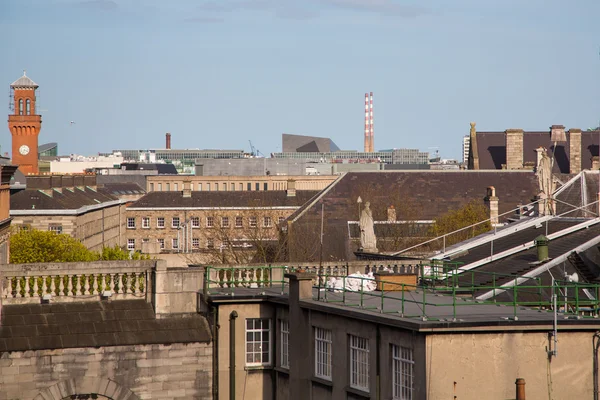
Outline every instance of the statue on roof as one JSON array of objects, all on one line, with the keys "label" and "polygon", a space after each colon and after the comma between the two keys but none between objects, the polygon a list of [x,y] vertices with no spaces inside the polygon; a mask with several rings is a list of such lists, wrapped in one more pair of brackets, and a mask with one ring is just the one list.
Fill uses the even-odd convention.
[{"label": "statue on roof", "polygon": [[374,231],[374,221],[371,208],[370,210],[370,202],[367,201],[364,208],[361,212],[359,223],[360,231],[360,246],[363,251],[368,252],[378,252],[377,245],[377,240]]},{"label": "statue on roof", "polygon": [[536,175],[538,179],[540,204],[540,214],[542,215],[553,214],[553,205],[552,198],[554,190],[554,184],[552,174],[552,160],[548,155],[546,149],[541,147],[536,150],[538,153],[538,164],[536,170]]}]

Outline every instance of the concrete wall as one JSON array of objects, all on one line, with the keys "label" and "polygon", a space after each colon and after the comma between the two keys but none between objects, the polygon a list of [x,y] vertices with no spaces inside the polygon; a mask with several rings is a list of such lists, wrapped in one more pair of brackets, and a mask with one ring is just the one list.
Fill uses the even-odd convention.
[{"label": "concrete wall", "polygon": [[197,311],[197,292],[202,289],[204,278],[204,268],[200,267],[180,268],[176,268],[166,269],[166,262],[162,261],[157,261],[157,266],[155,276],[156,287],[155,298],[155,311],[158,318],[163,315],[181,313],[192,313]]},{"label": "concrete wall", "polygon": [[[271,318],[271,339],[275,333],[275,308],[273,304],[265,303],[240,303],[229,305],[220,305],[218,311],[218,373],[218,391],[220,399],[229,399],[229,386],[230,328],[229,318],[231,311],[236,310],[239,316],[236,321],[235,343],[236,353],[236,399],[271,400],[273,396],[273,384],[274,370],[270,367],[246,367],[245,356],[245,345],[246,335],[245,330],[246,318]],[[276,355],[272,347],[272,362],[276,361]]]},{"label": "concrete wall", "polygon": [[526,394],[528,399],[537,399],[548,398],[549,384],[555,399],[589,399],[593,397],[592,362],[592,332],[579,332],[559,331],[558,355],[549,362],[546,350],[549,345],[548,332],[467,333],[463,334],[431,335],[427,337],[427,355],[426,359],[428,379],[427,386],[427,399],[446,399],[474,400],[483,398],[496,399],[515,399],[515,379],[524,378],[526,382]]},{"label": "concrete wall", "polygon": [[126,399],[212,399],[212,343],[192,343],[188,344],[122,346],[95,348],[80,348],[4,353],[0,354],[0,399],[34,399],[59,400],[74,394],[99,393],[115,400]]}]

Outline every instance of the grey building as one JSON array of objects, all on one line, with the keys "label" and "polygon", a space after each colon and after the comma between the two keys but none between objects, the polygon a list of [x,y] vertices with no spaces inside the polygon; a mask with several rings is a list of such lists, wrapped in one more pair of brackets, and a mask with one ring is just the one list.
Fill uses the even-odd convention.
[{"label": "grey building", "polygon": [[287,134],[283,133],[282,136],[282,151],[285,153],[301,152],[299,153],[312,152],[334,152],[340,150],[338,146],[329,138],[316,137],[310,136]]}]

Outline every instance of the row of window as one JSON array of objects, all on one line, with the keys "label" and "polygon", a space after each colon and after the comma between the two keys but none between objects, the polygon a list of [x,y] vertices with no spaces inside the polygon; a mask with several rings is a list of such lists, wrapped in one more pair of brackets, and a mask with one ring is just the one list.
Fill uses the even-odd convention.
[{"label": "row of window", "polygon": [[[237,191],[235,190],[244,191],[244,183],[237,184],[237,190],[236,187],[236,183],[231,183],[229,184],[225,182],[221,183],[216,182],[212,183],[205,183],[204,187],[205,191]],[[254,183],[246,182],[246,191],[252,191],[253,189],[256,191],[261,191],[261,183],[257,182]],[[180,191],[179,183],[172,183],[166,182],[164,186],[165,191],[171,191],[171,187],[175,191]],[[163,183],[158,183],[150,182],[150,191],[155,191],[155,186],[157,191],[163,191]],[[194,188],[194,183],[190,183],[190,191],[203,191],[203,184],[198,182]],[[262,182],[263,192],[268,190],[268,182]]]},{"label": "row of window", "polygon": [[[30,99],[27,99],[26,102],[26,115],[31,115],[31,103]],[[19,102],[19,115],[24,115],[23,106],[23,99],[20,99]]]},{"label": "row of window", "polygon": [[[271,353],[271,319],[246,319],[246,366],[272,366]],[[395,345],[391,345],[392,391],[394,400],[413,400],[414,361],[412,348]],[[367,392],[370,392],[370,364],[369,360],[370,342],[368,338],[348,334],[349,374],[350,387]],[[332,362],[334,354],[334,347],[332,341],[332,330],[314,327],[314,375],[319,378],[332,381]],[[280,367],[289,369],[290,362],[289,355],[289,320],[280,320]]]},{"label": "row of window", "polygon": [[[127,241],[127,250],[136,250],[136,239],[130,238]],[[191,238],[191,244],[192,248],[196,249],[200,249],[201,245],[200,238]],[[171,238],[171,249],[176,250],[180,248],[180,243],[179,238]],[[207,249],[211,249],[215,248],[215,241],[211,238],[207,238],[205,244]],[[157,241],[159,244],[160,249],[165,249],[165,238],[158,238]],[[249,245],[242,240],[238,243],[231,245],[234,247],[248,247]],[[146,243],[151,240],[148,238],[144,238],[141,242]]]},{"label": "row of window", "polygon": [[[229,217],[223,216],[225,217],[220,217],[220,226],[223,228],[231,228],[231,222],[233,222],[235,228],[244,228],[244,220],[242,216],[237,216],[231,221]],[[186,226],[181,221],[180,217],[173,217],[171,220],[171,227],[175,229]],[[212,228],[216,226],[216,218],[212,216],[205,217],[205,227]],[[141,217],[141,227],[145,229],[151,228],[151,217]],[[189,223],[192,228],[200,228],[201,222],[200,217],[191,217]],[[271,216],[264,216],[262,219],[262,227],[269,228],[273,226]],[[252,228],[258,228],[258,217],[252,216],[248,218],[248,226]],[[136,217],[127,217],[127,229],[136,229]],[[165,217],[156,217],[156,228],[165,228]],[[285,218],[280,216],[278,219],[278,223],[282,223]]]}]

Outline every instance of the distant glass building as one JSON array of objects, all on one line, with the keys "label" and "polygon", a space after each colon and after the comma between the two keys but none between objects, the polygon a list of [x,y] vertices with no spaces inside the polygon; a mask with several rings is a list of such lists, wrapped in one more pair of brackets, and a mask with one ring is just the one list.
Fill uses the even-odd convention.
[{"label": "distant glass building", "polygon": [[273,158],[283,158],[306,159],[310,162],[333,163],[360,163],[377,162],[387,164],[428,164],[429,160],[429,153],[420,151],[416,149],[391,149],[391,150],[372,152],[360,152],[353,150],[329,152],[294,152],[272,153]]},{"label": "distant glass building", "polygon": [[43,144],[38,147],[38,153],[39,157],[56,157],[58,154],[58,147],[57,143],[45,143],[47,144]]},{"label": "distant glass building", "polygon": [[178,161],[189,161],[193,162],[197,159],[219,159],[244,158],[244,150],[211,150],[189,149],[156,149],[152,150],[115,150],[111,153],[100,153],[98,154],[106,156],[119,152],[125,160],[132,161],[145,161],[152,162],[163,161],[167,162]]}]

